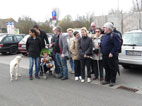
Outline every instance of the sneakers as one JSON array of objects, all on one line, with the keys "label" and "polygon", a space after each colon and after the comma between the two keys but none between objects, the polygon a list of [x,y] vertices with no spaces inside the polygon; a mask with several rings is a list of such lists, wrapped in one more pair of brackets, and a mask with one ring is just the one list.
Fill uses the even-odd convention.
[{"label": "sneakers", "polygon": [[37,74],[35,77],[36,79],[40,79],[40,78]]},{"label": "sneakers", "polygon": [[73,74],[76,72],[72,71],[69,73]]},{"label": "sneakers", "polygon": [[33,80],[33,77],[31,76],[29,76],[29,80]]},{"label": "sneakers", "polygon": [[91,78],[88,78],[87,81],[89,84],[91,82]]},{"label": "sneakers", "polygon": [[94,76],[93,80],[97,80],[99,78],[95,77]]},{"label": "sneakers", "polygon": [[58,79],[60,79],[64,77],[60,75],[59,77],[58,75]]},{"label": "sneakers", "polygon": [[43,72],[40,72],[40,76],[43,76]]},{"label": "sneakers", "polygon": [[75,81],[78,81],[79,79],[79,77],[75,77]]},{"label": "sneakers", "polygon": [[67,80],[69,78],[67,77],[62,77],[61,80]]},{"label": "sneakers", "polygon": [[105,85],[110,83],[111,82],[105,81],[104,81],[100,84]]},{"label": "sneakers", "polygon": [[48,79],[48,75],[46,74],[44,74],[43,77],[44,79]]},{"label": "sneakers", "polygon": [[79,79],[82,80],[82,78],[83,77],[79,76]]},{"label": "sneakers", "polygon": [[83,79],[81,79],[81,82],[84,83],[86,81]]},{"label": "sneakers", "polygon": [[111,87],[115,86],[115,83],[110,83],[109,86]]}]

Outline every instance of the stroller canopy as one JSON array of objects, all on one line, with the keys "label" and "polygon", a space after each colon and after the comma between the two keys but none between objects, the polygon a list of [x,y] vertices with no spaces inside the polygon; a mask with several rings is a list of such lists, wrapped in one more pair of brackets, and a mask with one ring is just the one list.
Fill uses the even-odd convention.
[{"label": "stroller canopy", "polygon": [[51,53],[51,51],[49,49],[45,48],[44,47],[41,51],[40,56],[43,56],[43,53],[46,53],[44,52],[48,53],[49,56]]}]

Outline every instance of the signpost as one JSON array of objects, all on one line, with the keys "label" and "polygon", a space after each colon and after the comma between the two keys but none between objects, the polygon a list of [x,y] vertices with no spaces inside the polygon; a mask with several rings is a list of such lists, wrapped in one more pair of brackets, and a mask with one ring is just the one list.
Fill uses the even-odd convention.
[{"label": "signpost", "polygon": [[19,34],[19,29],[16,29],[14,25],[14,22],[6,22],[7,29],[7,33],[10,34]]}]

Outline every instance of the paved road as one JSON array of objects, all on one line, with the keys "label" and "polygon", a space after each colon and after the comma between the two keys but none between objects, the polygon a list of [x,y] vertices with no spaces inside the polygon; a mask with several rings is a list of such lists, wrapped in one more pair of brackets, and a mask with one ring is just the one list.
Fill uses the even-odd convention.
[{"label": "paved road", "polygon": [[[142,70],[133,69],[133,70],[124,69],[124,68],[120,66],[121,76],[117,76],[117,84],[120,85],[132,88],[141,89],[142,89]],[[9,64],[10,60],[11,60],[17,55],[1,55],[0,53],[0,63]],[[23,57],[23,58],[20,64],[20,67],[27,69],[28,69],[28,64],[29,62],[28,57]],[[98,83],[97,81],[96,83]]]},{"label": "paved road", "polygon": [[22,77],[17,81],[10,82],[9,79],[9,66],[4,64],[0,64],[0,106],[142,106],[142,95],[118,89],[113,89],[99,85],[91,83],[90,84],[86,83],[75,82],[74,80],[70,79],[66,81],[62,81],[58,79],[52,77],[52,76],[47,80],[40,79],[40,80],[35,79],[31,82],[28,78],[28,73],[27,69],[20,68],[22,75]]}]

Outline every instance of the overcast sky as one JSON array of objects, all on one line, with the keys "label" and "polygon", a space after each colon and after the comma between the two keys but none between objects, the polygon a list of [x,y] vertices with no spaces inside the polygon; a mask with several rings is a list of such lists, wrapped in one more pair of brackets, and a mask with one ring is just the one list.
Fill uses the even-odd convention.
[{"label": "overcast sky", "polygon": [[69,14],[70,15],[74,18],[76,18],[77,15],[83,15],[88,12],[92,13],[92,12],[96,15],[102,15],[106,14],[112,9],[117,9],[118,7],[118,1],[119,1],[119,9],[125,11],[129,11],[132,6],[132,0],[5,0],[0,0],[0,19],[13,17],[16,21],[20,16],[28,16],[37,21],[44,21],[47,19],[51,18],[52,14],[51,13],[53,8],[59,8],[60,10],[60,18],[64,17],[64,16]]}]

